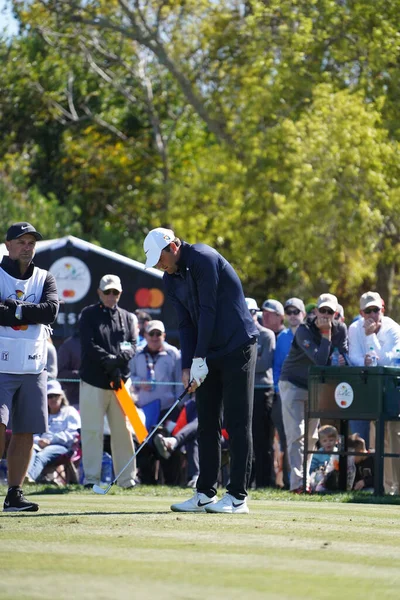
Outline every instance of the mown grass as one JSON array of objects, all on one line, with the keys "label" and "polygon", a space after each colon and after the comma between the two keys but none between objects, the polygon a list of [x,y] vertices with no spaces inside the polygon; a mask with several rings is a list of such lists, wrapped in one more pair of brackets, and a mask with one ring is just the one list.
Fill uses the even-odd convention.
[{"label": "mown grass", "polygon": [[277,491],[253,491],[249,503],[251,515],[176,514],[169,511],[169,504],[188,495],[188,489],[141,486],[126,492],[115,487],[104,497],[78,487],[60,490],[42,486],[29,486],[25,491],[41,504],[39,513],[16,514],[0,513],[0,563],[2,599],[53,598],[117,598],[200,599],[213,597],[269,599],[381,599],[398,599],[400,584],[400,510],[398,497],[374,498],[365,494],[344,494],[303,497]]}]

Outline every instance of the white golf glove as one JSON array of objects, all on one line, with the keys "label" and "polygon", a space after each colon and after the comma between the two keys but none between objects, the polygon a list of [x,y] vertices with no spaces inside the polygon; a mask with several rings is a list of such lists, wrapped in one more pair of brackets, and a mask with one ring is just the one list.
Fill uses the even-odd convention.
[{"label": "white golf glove", "polygon": [[190,373],[190,381],[195,380],[198,386],[204,381],[208,373],[208,369],[206,359],[200,358],[194,358],[192,362]]}]

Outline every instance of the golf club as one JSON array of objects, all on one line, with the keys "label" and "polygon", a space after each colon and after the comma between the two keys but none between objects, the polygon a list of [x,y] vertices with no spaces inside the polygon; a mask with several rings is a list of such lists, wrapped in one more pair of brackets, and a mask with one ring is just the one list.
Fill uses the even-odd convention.
[{"label": "golf club", "polygon": [[92,488],[94,493],[103,495],[107,494],[110,489],[116,482],[122,474],[129,466],[139,453],[141,450],[148,442],[158,429],[171,413],[179,403],[180,403],[187,393],[190,386],[190,384],[177,399],[160,421],[153,429],[139,447],[125,466],[110,484],[105,488],[103,488],[96,484]]}]

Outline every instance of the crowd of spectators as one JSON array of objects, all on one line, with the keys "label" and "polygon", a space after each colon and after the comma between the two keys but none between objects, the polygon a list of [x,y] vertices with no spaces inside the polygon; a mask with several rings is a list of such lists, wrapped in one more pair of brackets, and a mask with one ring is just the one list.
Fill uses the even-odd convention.
[{"label": "crowd of spectators", "polygon": [[[341,442],[337,429],[330,423],[309,422],[308,448],[315,448],[314,454],[309,454],[307,465],[307,487],[303,487],[305,408],[308,397],[308,369],[313,364],[330,366],[334,349],[339,350],[339,365],[361,366],[390,365],[400,349],[400,326],[384,313],[384,303],[378,292],[367,292],[360,297],[360,313],[347,328],[343,308],[333,294],[324,293],[314,302],[305,303],[302,299],[293,297],[283,301],[268,297],[260,306],[253,298],[246,298],[247,306],[259,331],[253,414],[253,466],[250,485],[253,489],[279,487],[297,493],[337,490],[338,449]],[[67,455],[77,442],[84,448],[80,482],[88,487],[101,482],[102,453],[109,450],[115,463],[114,472],[118,472],[138,446],[134,431],[125,418],[117,421],[115,412],[120,410],[111,389],[125,384],[148,431],[154,428],[182,391],[180,349],[168,343],[164,323],[142,310],[133,315],[118,308],[117,301],[123,289],[117,276],[105,276],[99,284],[99,302],[85,310],[74,334],[60,345],[57,352],[52,340],[48,340],[48,389],[50,433],[37,435],[28,473],[28,481],[43,481],[47,466],[62,455]],[[118,485],[131,488],[138,483],[164,483],[195,486],[199,471],[196,402],[193,393],[185,404],[174,411],[149,443],[138,462]],[[371,489],[373,485],[373,452],[374,432],[370,421],[350,421],[351,433],[347,444],[358,456],[349,457],[348,489]],[[386,461],[385,474],[385,491],[398,487],[400,477],[399,458]],[[387,424],[386,445],[390,452],[400,452],[398,422]],[[223,447],[230,449],[226,433],[222,431]],[[98,338],[97,321],[102,322],[103,334]],[[111,330],[104,338],[104,322]]]}]

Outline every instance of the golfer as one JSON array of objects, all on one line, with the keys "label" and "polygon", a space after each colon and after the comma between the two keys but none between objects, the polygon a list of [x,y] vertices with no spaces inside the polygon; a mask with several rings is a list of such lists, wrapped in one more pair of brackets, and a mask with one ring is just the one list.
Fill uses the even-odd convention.
[{"label": "golfer", "polygon": [[[247,307],[240,280],[233,268],[216,250],[202,243],[192,245],[180,240],[171,229],[157,228],[149,232],[145,239],[146,268],[155,267],[164,271],[164,283],[168,297],[172,300],[177,312],[182,356],[182,378],[185,388],[190,384],[189,392],[195,391],[199,425],[198,430],[200,472],[194,496],[188,500],[171,506],[172,511],[188,512],[248,513],[247,499],[247,488],[251,465],[252,445],[251,429],[258,331]],[[224,411],[224,425],[228,431],[231,461],[229,482],[226,493],[219,502],[216,495],[216,484],[220,467],[220,450],[222,407]]]}]

